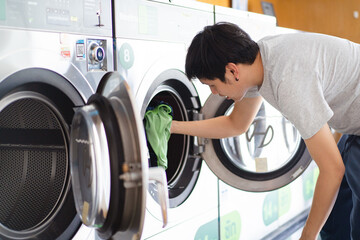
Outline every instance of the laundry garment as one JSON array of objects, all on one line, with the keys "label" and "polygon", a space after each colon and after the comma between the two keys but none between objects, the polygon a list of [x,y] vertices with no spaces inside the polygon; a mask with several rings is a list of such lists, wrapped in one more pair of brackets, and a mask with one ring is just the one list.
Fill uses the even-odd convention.
[{"label": "laundry garment", "polygon": [[[164,103],[160,103],[160,104],[154,107],[149,107],[145,114],[145,127],[147,140],[151,147],[150,150],[154,151],[156,158],[157,166],[160,166],[167,170],[168,164],[167,156],[168,146],[168,141],[170,137],[170,129],[173,117],[172,116],[172,108],[168,105]],[[152,158],[153,154],[152,155],[150,151],[150,158]]]}]

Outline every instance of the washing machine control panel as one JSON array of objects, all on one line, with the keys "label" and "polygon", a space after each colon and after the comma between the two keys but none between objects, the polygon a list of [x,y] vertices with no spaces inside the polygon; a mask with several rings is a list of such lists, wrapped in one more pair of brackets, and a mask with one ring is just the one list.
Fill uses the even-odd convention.
[{"label": "washing machine control panel", "polygon": [[87,58],[88,66],[88,71],[107,71],[107,67],[106,50],[106,40],[96,39],[87,39],[88,53],[88,60]]},{"label": "washing machine control panel", "polygon": [[0,26],[4,26],[21,28],[39,30],[44,30],[54,32],[64,32],[79,33],[89,35],[105,36],[110,37],[112,36],[112,24],[111,1],[105,0],[33,0],[29,1],[21,0],[0,0]]}]

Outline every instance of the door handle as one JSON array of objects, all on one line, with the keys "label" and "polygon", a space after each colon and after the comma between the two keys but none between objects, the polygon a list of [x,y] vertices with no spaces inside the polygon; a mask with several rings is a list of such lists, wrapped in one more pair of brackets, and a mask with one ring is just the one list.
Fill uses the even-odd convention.
[{"label": "door handle", "polygon": [[150,167],[149,170],[149,181],[155,182],[156,186],[157,186],[159,202],[161,210],[163,221],[163,227],[167,226],[168,220],[168,214],[169,198],[167,180],[165,172],[165,169],[162,167]]}]

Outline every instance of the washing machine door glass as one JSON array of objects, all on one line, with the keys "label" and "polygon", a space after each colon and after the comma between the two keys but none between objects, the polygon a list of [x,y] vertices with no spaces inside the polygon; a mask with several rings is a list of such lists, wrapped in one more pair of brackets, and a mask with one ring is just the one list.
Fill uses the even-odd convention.
[{"label": "washing machine door glass", "polygon": [[70,158],[73,189],[77,211],[83,223],[88,226],[98,230],[98,235],[102,238],[108,238],[117,233],[125,239],[136,239],[141,233],[145,210],[145,200],[148,177],[148,168],[145,147],[145,139],[140,118],[135,109],[134,100],[127,84],[117,73],[107,73],[100,83],[97,93],[90,97],[87,105],[78,108],[73,119],[71,133]]},{"label": "washing machine door glass", "polygon": [[[246,133],[239,136],[222,139],[200,139],[200,144],[204,145],[205,150],[202,156],[213,172],[223,181],[232,186],[242,190],[259,192],[272,190],[282,187],[294,180],[304,171],[311,161],[311,158],[300,135],[291,123],[282,116],[280,112],[264,101],[254,120]],[[202,112],[205,118],[210,118],[223,115],[230,115],[234,106],[234,101],[215,95],[211,95],[207,100],[203,107]]]}]

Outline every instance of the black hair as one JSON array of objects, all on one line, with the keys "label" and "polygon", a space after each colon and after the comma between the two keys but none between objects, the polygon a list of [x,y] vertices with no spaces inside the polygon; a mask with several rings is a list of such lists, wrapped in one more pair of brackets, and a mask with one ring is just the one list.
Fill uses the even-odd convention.
[{"label": "black hair", "polygon": [[257,43],[251,39],[249,35],[235,24],[225,22],[221,22],[213,25],[207,26],[200,32],[193,39],[187,53],[185,68],[186,74],[189,79],[198,78],[205,78],[211,80],[218,78],[225,83],[225,66],[229,63],[239,63],[251,65],[255,61],[259,48]]}]

